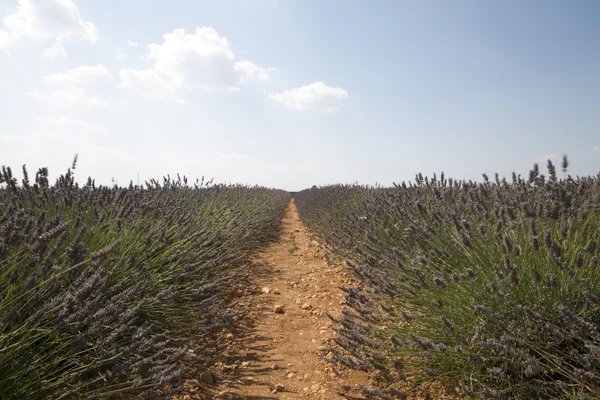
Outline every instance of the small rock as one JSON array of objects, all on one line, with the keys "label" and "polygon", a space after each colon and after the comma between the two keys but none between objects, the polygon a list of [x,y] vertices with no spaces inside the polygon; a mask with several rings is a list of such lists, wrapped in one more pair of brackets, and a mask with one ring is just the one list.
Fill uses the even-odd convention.
[{"label": "small rock", "polygon": [[274,289],[273,292],[273,294],[277,295],[281,294],[279,290],[278,289]]},{"label": "small rock", "polygon": [[277,364],[272,364],[270,368],[273,370],[277,370],[279,368]]},{"label": "small rock", "polygon": [[287,378],[290,379],[292,379],[297,375],[293,372],[291,372],[287,374]]},{"label": "small rock", "polygon": [[320,345],[322,346],[318,346],[317,349],[317,351],[322,352],[324,352],[328,350],[328,347],[326,346]]},{"label": "small rock", "polygon": [[312,390],[310,391],[318,391],[320,389],[320,385],[318,384],[313,384],[310,389]]},{"label": "small rock", "polygon": [[285,386],[281,384],[276,384],[273,390],[273,392],[278,393],[276,392],[281,392],[285,391]]},{"label": "small rock", "polygon": [[182,360],[187,361],[193,361],[195,359],[196,355],[192,353],[187,353],[182,356]]},{"label": "small rock", "polygon": [[250,366],[250,362],[246,361],[245,361],[241,363],[241,365],[244,369],[245,368]]},{"label": "small rock", "polygon": [[229,332],[226,336],[227,339],[234,339],[234,335],[230,333]]},{"label": "small rock", "polygon": [[299,298],[295,300],[295,304],[299,304],[298,305],[302,304],[302,302]]},{"label": "small rock", "polygon": [[212,371],[208,370],[206,371],[204,371],[200,376],[200,381],[202,381],[204,383],[212,385],[216,383],[216,377],[213,373]]},{"label": "small rock", "polygon": [[281,305],[275,305],[273,308],[274,312],[277,314],[283,314],[284,312],[284,307]]},{"label": "small rock", "polygon": [[313,307],[308,303],[304,303],[301,307],[302,310],[309,310]]},{"label": "small rock", "polygon": [[264,294],[268,294],[271,293],[271,289],[267,287],[263,287],[262,290],[262,291]]}]

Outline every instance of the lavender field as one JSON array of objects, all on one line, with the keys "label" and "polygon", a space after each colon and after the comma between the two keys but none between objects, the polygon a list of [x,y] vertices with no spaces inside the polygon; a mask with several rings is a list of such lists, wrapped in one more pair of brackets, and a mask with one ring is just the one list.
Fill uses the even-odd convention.
[{"label": "lavender field", "polygon": [[[41,168],[31,177],[23,166],[23,180],[18,182],[10,168],[3,166],[0,181],[0,399],[46,399],[111,397],[137,394],[144,398],[157,388],[176,384],[193,368],[198,369],[211,364],[219,354],[215,334],[240,322],[244,311],[229,311],[229,305],[248,282],[249,254],[277,238],[281,219],[290,195],[282,191],[236,185],[218,185],[202,182],[187,182],[186,178],[151,180],[142,186],[116,187],[96,186],[92,178],[82,187],[74,179],[75,161],[72,168],[53,183],[49,182],[47,169]],[[194,342],[203,345],[190,348]],[[193,363],[182,362],[192,357]]]},{"label": "lavender field", "polygon": [[[513,174],[510,180],[484,175],[481,183],[417,175],[414,181],[390,188],[350,185],[315,187],[293,194],[302,221],[319,240],[330,245],[329,262],[344,261],[362,285],[342,287],[347,304],[340,317],[329,315],[336,335],[321,357],[332,371],[359,370],[369,375],[371,384],[354,387],[365,399],[441,398],[528,399],[591,399],[600,397],[600,244],[600,176],[570,177],[565,156],[560,173],[549,160],[545,176],[536,164],[527,177]],[[225,332],[248,330],[247,309],[231,306],[254,287],[254,254],[280,238],[281,222],[291,194],[278,190],[167,177],[127,187],[97,186],[91,177],[84,186],[75,182],[76,158],[71,168],[51,185],[47,168],[40,168],[32,177],[23,165],[19,182],[9,167],[2,167],[0,179],[0,398],[18,399],[100,398],[165,396],[171,399],[185,379],[218,365],[224,350],[219,338]]]},{"label": "lavender field", "polygon": [[336,255],[345,259],[352,271],[367,284],[366,288],[346,286],[348,310],[338,319],[337,338],[329,362],[372,373],[375,378],[374,386],[361,388],[363,395],[368,399],[426,398],[457,397],[495,399],[591,399],[600,397],[600,245],[600,176],[574,177],[567,175],[568,162],[565,156],[560,174],[549,160],[545,176],[535,164],[528,177],[514,175],[509,180],[484,176],[482,182],[451,180],[443,175],[430,178],[417,175],[414,182],[387,188],[342,185],[314,188],[300,192],[294,197],[303,222],[332,246]]},{"label": "lavender field", "polygon": [[60,0],[0,0],[0,400],[108,399],[167,400],[586,400],[600,397],[600,0],[560,1],[536,0],[180,0],[176,1]]}]

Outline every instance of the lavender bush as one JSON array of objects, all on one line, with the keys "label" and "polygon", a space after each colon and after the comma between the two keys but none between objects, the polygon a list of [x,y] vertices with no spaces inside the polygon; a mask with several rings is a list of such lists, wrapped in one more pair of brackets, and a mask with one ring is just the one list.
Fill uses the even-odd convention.
[{"label": "lavender bush", "polygon": [[600,176],[558,179],[555,166],[548,161],[548,176],[541,175],[537,165],[526,178],[514,175],[510,181],[496,177],[491,181],[485,174],[483,183],[417,176],[414,183],[402,184],[390,189],[340,186],[312,189],[299,193],[295,200],[303,221],[332,244],[337,252],[345,257],[355,274],[369,283],[371,290],[364,292],[357,288],[345,288],[349,307],[339,321],[335,361],[364,371],[377,371],[378,388],[363,389],[368,398],[403,398],[416,391],[426,392],[432,382],[442,382],[450,394],[472,398],[515,399],[600,398],[600,243]]},{"label": "lavender bush", "polygon": [[0,399],[91,398],[149,391],[165,384],[175,384],[186,371],[179,358],[186,352],[190,336],[199,337],[207,346],[196,350],[198,365],[210,365],[214,355],[213,336],[231,326],[234,315],[225,311],[248,273],[248,254],[276,238],[289,195],[282,191],[236,185],[215,185],[201,181],[189,186],[186,178],[151,180],[142,187],[131,185],[127,188],[98,186],[91,179],[81,188],[74,180],[74,167],[50,185],[47,169],[41,168],[31,180],[24,166],[22,183],[15,179],[10,168],[4,166],[0,175]]}]

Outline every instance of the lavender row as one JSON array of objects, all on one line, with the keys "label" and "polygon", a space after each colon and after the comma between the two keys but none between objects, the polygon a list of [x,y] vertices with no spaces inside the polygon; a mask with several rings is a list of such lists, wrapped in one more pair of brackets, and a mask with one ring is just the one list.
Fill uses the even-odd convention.
[{"label": "lavender row", "polygon": [[228,306],[247,283],[250,253],[276,239],[289,196],[286,192],[238,185],[216,185],[199,181],[192,183],[181,177],[148,181],[142,186],[116,187],[96,186],[92,179],[80,187],[74,180],[74,167],[50,185],[47,169],[41,168],[31,180],[24,166],[22,182],[15,179],[10,168],[3,167],[0,176],[0,399],[86,398],[149,393],[159,387],[175,384],[190,371],[182,361],[189,353],[188,344],[198,342],[205,345],[194,349],[196,368],[214,363],[217,333],[229,330],[239,317]]},{"label": "lavender row", "polygon": [[311,189],[297,194],[295,200],[303,221],[331,244],[337,253],[345,257],[351,270],[367,284],[370,289],[346,288],[348,308],[338,322],[334,362],[376,374],[377,387],[363,389],[365,397],[387,399],[404,398],[417,393],[436,397],[442,389],[451,397],[506,399],[584,399],[600,397],[600,216],[600,176],[575,178],[566,175],[567,159],[563,162],[564,179],[558,179],[555,165],[548,161],[548,176],[542,175],[536,165],[527,178],[513,174],[511,180],[484,177],[483,182],[462,181],[418,175],[414,182],[383,188],[338,185]]}]

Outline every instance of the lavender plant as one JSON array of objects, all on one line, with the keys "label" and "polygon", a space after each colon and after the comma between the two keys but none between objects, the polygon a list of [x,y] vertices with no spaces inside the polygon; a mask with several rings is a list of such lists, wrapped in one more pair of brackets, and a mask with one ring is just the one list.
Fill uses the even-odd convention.
[{"label": "lavender plant", "polygon": [[199,365],[211,365],[215,354],[213,342],[216,333],[230,329],[235,318],[228,306],[248,274],[250,253],[276,238],[289,195],[282,191],[238,185],[217,185],[201,180],[189,185],[185,177],[147,181],[144,186],[114,187],[99,186],[91,179],[82,187],[74,179],[75,163],[50,186],[47,168],[39,169],[34,180],[30,180],[27,169],[23,166],[23,179],[19,183],[9,167],[3,167],[0,176],[0,399],[90,398],[128,393],[146,393],[162,385],[176,383],[187,371],[181,360],[192,335],[205,343],[207,347],[196,349]]},{"label": "lavender plant", "polygon": [[[347,261],[353,272],[371,285],[368,292],[346,287],[349,308],[338,322],[338,347],[334,352],[337,362],[359,369],[378,372],[379,388],[364,390],[367,398],[400,398],[428,387],[433,382],[442,382],[454,395],[497,399],[600,398],[600,276],[598,268],[600,233],[600,176],[558,179],[554,165],[549,160],[547,178],[535,166],[527,180],[514,174],[510,182],[497,176],[492,180],[485,174],[481,183],[417,175],[414,183],[404,183],[388,189],[378,188],[335,186],[308,190],[295,195],[301,217],[316,233],[325,237]],[[569,164],[565,158],[561,166],[565,172]]]}]

